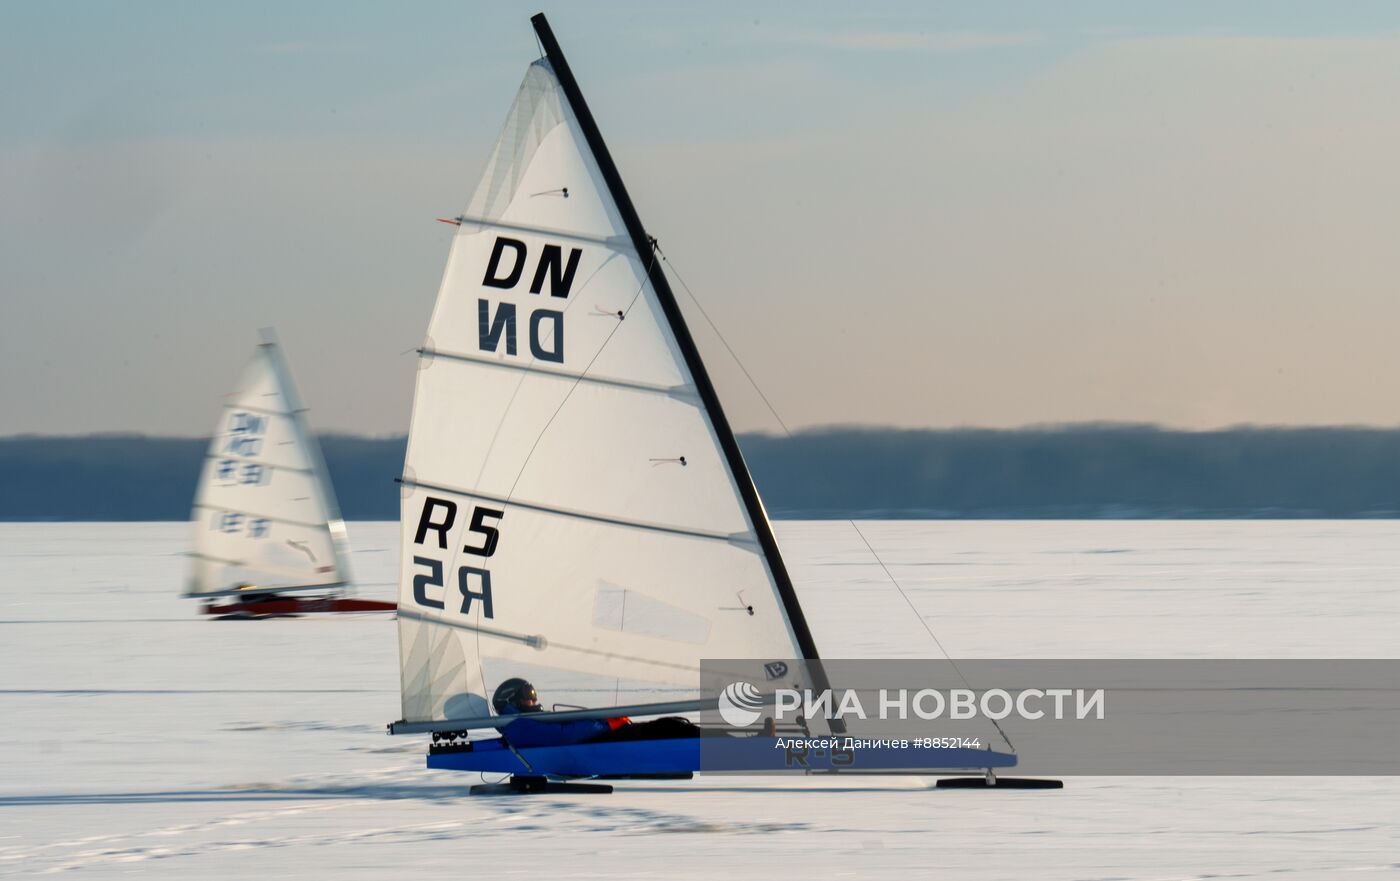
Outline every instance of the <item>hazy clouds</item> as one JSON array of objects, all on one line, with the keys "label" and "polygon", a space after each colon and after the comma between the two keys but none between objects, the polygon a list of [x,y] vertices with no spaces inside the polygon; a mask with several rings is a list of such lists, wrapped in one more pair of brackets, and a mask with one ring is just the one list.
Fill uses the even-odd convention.
[{"label": "hazy clouds", "polygon": [[[1140,21],[1115,7],[930,10],[899,5],[839,15],[723,6],[644,16],[625,3],[552,16],[646,223],[789,424],[1001,425],[1111,419],[1200,427],[1242,423],[1393,423],[1400,351],[1389,341],[1400,318],[1400,253],[1390,241],[1399,186],[1400,13],[1315,23],[1266,5],[1216,12],[1190,5]],[[277,324],[318,429],[397,433],[406,427],[415,364],[401,353],[420,342],[446,255],[449,231],[431,220],[462,208],[534,48],[525,10],[427,5],[402,13],[367,7],[201,11],[97,4],[6,12],[0,72],[23,86],[0,99],[0,432],[118,429],[203,434],[263,324]],[[695,328],[740,429],[774,424],[704,327]]]}]

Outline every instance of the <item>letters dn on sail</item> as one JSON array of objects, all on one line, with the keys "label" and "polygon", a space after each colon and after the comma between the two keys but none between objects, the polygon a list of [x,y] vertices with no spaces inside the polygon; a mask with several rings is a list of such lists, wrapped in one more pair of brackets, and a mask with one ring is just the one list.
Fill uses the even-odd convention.
[{"label": "letters dn on sail", "polygon": [[[533,262],[533,271],[529,273],[529,294],[541,295],[548,286],[550,298],[568,298],[581,259],[582,248],[571,248],[566,260],[561,245],[545,244]],[[479,350],[485,353],[498,353],[503,345],[506,356],[518,355],[517,328],[517,305],[510,302],[496,302],[482,296],[478,302],[478,330]],[[495,240],[482,283],[484,288],[515,289],[525,278],[532,261],[526,243],[516,239],[499,236]],[[534,308],[528,311],[528,340],[531,356],[538,361],[564,363],[564,312],[558,309]]]},{"label": "letters dn on sail", "polygon": [[[414,535],[414,546],[424,548],[424,555],[415,554],[413,561],[416,571],[413,580],[413,595],[415,603],[426,608],[445,610],[448,592],[444,576],[444,564],[434,553],[450,549],[449,534],[457,520],[459,506],[453,501],[429,496],[425,499]],[[470,615],[474,603],[479,601],[484,618],[494,618],[490,571],[473,565],[459,565],[456,572],[455,585],[460,598],[459,612]],[[481,538],[478,545],[462,544],[461,553],[481,557],[483,562],[495,553],[500,536],[498,525],[505,511],[477,505],[472,511],[466,530]],[[429,532],[434,533],[435,541],[427,541]]]}]

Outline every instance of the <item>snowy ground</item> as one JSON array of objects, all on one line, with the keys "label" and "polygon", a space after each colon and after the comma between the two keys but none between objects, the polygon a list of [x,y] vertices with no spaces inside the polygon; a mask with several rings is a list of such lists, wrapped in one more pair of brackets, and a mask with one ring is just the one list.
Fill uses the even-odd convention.
[{"label": "snowy ground", "polygon": [[[200,620],[192,603],[178,599],[187,526],[179,524],[0,524],[0,875],[74,874],[80,877],[578,877],[926,877],[994,879],[1370,878],[1400,875],[1400,790],[1394,779],[1071,778],[1062,792],[937,792],[916,778],[857,779],[847,784],[771,778],[702,778],[690,783],[624,784],[610,797],[470,798],[471,776],[424,771],[420,739],[385,737],[382,724],[398,717],[396,636],[388,615],[246,623]],[[863,529],[955,657],[1395,657],[1400,637],[1400,525],[1390,522],[1094,522],[874,522]],[[926,657],[938,652],[846,523],[779,523],[779,534],[819,644],[829,657]],[[392,596],[397,542],[395,524],[351,524],[355,572],[364,596]]]}]

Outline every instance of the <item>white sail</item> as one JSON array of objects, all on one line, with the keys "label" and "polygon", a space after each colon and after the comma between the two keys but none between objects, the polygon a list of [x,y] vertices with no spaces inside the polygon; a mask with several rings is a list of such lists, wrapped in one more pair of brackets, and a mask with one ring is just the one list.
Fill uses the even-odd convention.
[{"label": "white sail", "polygon": [[307,430],[304,414],[282,353],[270,331],[264,330],[264,341],[243,373],[235,390],[226,395],[219,423],[206,454],[192,514],[194,540],[186,595],[200,597],[331,587],[349,582],[345,530],[316,440]]},{"label": "white sail", "polygon": [[514,675],[533,678],[545,703],[568,700],[593,707],[633,704],[697,689],[701,658],[802,658],[806,629],[785,589],[769,527],[742,466],[727,427],[688,362],[676,325],[657,289],[651,247],[640,254],[616,190],[588,139],[592,118],[571,103],[556,66],[543,58],[530,66],[483,177],[457,230],[421,357],[403,483],[399,616],[404,721],[415,722],[482,717],[494,685]]}]

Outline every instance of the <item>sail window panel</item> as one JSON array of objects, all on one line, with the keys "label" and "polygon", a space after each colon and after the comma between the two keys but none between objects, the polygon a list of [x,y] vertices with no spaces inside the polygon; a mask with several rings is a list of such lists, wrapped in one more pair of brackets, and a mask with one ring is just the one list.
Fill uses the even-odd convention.
[{"label": "sail window panel", "polygon": [[[499,361],[505,367],[514,366],[666,387],[683,386],[690,382],[650,291],[642,292],[646,269],[633,254],[596,244],[574,243],[544,235],[487,231],[456,236],[428,335],[431,350]],[[515,280],[509,288],[484,284],[488,277],[502,283]],[[530,293],[538,277],[539,293]]]},{"label": "sail window panel", "polygon": [[596,587],[594,609],[594,627],[698,645],[708,642],[712,622],[704,617],[687,612],[645,592],[602,581]]},{"label": "sail window panel", "polygon": [[533,374],[511,374],[469,364],[436,362],[419,374],[418,399],[453,403],[415,408],[405,475],[408,479],[509,500],[673,528],[722,534],[748,534],[752,532],[710,428],[698,407],[666,395]]},{"label": "sail window panel", "polygon": [[[761,556],[750,549],[723,541],[648,531],[511,507],[498,522],[499,541],[488,560],[459,552],[459,547],[482,544],[469,530],[471,498],[417,489],[405,495],[400,624],[405,628],[405,718],[414,718],[415,688],[434,681],[439,694],[487,694],[477,658],[488,656],[502,660],[644,681],[694,686],[702,657],[791,658],[796,648]],[[597,587],[603,584],[624,585],[657,599],[691,620],[709,622],[703,644],[597,626]],[[416,528],[427,497],[452,500],[458,507],[456,522],[442,542],[430,531],[422,544],[415,544]],[[476,598],[465,613],[456,571],[464,565],[490,572],[491,617],[484,617],[484,604]],[[441,565],[441,587],[423,583],[421,596],[415,595],[415,572],[431,577],[435,567],[428,560]],[[480,578],[471,577],[468,588],[480,592]],[[425,628],[441,632],[414,636]]]}]

